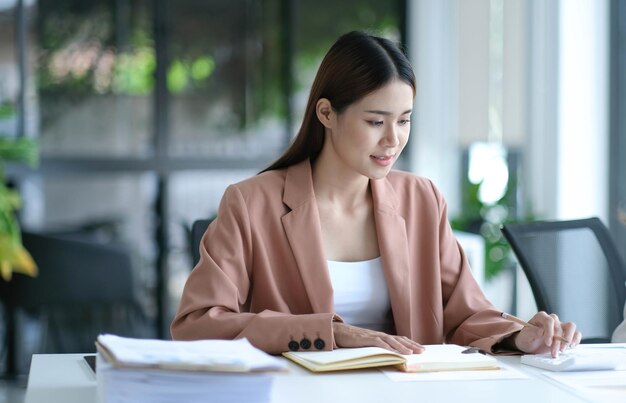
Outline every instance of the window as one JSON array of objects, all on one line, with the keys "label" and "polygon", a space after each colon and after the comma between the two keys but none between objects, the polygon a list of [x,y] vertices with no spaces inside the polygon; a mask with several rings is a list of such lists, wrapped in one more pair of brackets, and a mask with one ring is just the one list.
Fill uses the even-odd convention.
[{"label": "window", "polygon": [[[0,12],[0,128],[10,134],[31,133],[40,140],[42,163],[36,171],[16,171],[25,201],[22,217],[25,228],[48,230],[85,229],[104,232],[115,241],[126,243],[134,251],[143,305],[155,324],[155,336],[169,337],[168,329],[184,281],[191,268],[187,230],[193,220],[214,214],[225,187],[259,171],[279,155],[296,131],[314,73],[324,53],[339,34],[352,29],[368,29],[400,40],[403,35],[405,2],[351,1],[230,0],[130,1],[37,0],[26,2],[9,2]],[[19,50],[28,56],[22,65],[14,56]],[[18,127],[19,119],[29,122],[31,129]],[[20,96],[24,96],[26,108],[19,113]],[[22,29],[27,33],[22,41],[14,34]],[[26,86],[19,87],[20,72],[24,73]],[[330,30],[328,8],[333,10]]]}]

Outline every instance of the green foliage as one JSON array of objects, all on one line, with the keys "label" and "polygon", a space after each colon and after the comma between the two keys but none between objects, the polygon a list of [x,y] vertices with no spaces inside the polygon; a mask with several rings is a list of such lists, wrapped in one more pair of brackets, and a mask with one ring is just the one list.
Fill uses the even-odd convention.
[{"label": "green foliage", "polygon": [[212,57],[206,56],[201,56],[194,61],[191,65],[191,76],[195,81],[199,81],[206,80],[211,74],[215,68],[215,63]]},{"label": "green foliage", "polygon": [[99,92],[105,93],[110,92],[123,95],[145,95],[150,94],[154,87],[154,72],[156,68],[156,59],[153,48],[139,48],[132,52],[122,53],[116,56],[114,60],[112,87],[103,89]]},{"label": "green foliage", "polygon": [[13,216],[14,212],[20,207],[21,203],[20,197],[14,190],[7,187],[5,175],[4,164],[7,161],[11,161],[24,162],[33,167],[38,163],[38,152],[37,145],[33,140],[24,138],[14,139],[4,137],[0,137],[0,233],[8,234],[14,238],[18,236],[16,232],[19,228]]},{"label": "green foliage", "polygon": [[15,108],[13,104],[9,102],[2,102],[4,103],[0,103],[0,120],[9,118],[14,116],[15,114]]},{"label": "green foliage", "polygon": [[15,213],[21,207],[21,199],[17,192],[6,185],[4,166],[5,161],[15,161],[24,162],[34,167],[38,161],[38,154],[37,145],[33,140],[24,138],[15,139],[0,137],[0,273],[5,280],[9,280],[13,272],[21,272],[31,275],[36,275],[36,266],[29,254],[25,251],[21,242],[21,231]]},{"label": "green foliage", "polygon": [[515,187],[510,183],[504,196],[493,205],[488,205],[481,202],[478,196],[481,183],[473,184],[466,178],[463,189],[464,202],[461,215],[451,220],[451,225],[455,229],[482,235],[485,241],[485,276],[488,280],[507,268],[512,262],[511,249],[500,229],[503,224],[514,221],[509,216],[509,201]]},{"label": "green foliage", "polygon": [[30,167],[35,167],[38,162],[38,149],[37,144],[34,140],[25,138],[13,139],[4,137],[0,137],[0,180],[4,181],[4,167],[3,165],[5,161],[26,162]]},{"label": "green foliage", "polygon": [[[276,1],[247,2],[243,9],[235,3],[218,5],[207,2],[184,2],[171,6],[173,24],[169,27],[168,60],[166,79],[168,91],[174,95],[190,95],[201,98],[199,106],[215,104],[229,106],[229,112],[242,128],[252,128],[266,117],[285,118],[289,110],[285,91],[289,89],[291,95],[309,89],[312,76],[324,54],[339,35],[353,29],[363,29],[398,39],[401,14],[396,3],[371,0],[341,2],[321,0],[314,2],[300,2],[294,8],[296,22],[292,32],[286,32],[282,17],[284,3]],[[82,104],[86,98],[102,95],[143,96],[151,94],[155,90],[156,41],[151,4],[142,2],[89,2],[77,0],[61,0],[39,4],[37,20],[37,82],[40,99],[52,103],[42,110],[42,126],[48,126],[59,116],[54,109],[57,99],[70,106]],[[286,49],[285,34],[294,35],[293,48]],[[328,9],[333,9],[333,24],[328,24]],[[286,68],[291,68],[294,78],[286,79]],[[291,58],[295,61],[295,66],[287,66]],[[237,30],[233,30],[233,24],[240,24]]]}]

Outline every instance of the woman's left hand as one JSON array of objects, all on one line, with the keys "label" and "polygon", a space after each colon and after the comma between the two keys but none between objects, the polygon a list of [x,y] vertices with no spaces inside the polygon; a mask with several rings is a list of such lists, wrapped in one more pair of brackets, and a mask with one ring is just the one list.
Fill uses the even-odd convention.
[{"label": "woman's left hand", "polygon": [[[549,352],[553,357],[557,357],[559,353],[568,347],[573,347],[579,344],[582,336],[580,332],[576,330],[576,325],[571,322],[561,323],[556,314],[548,314],[542,311],[537,313],[528,322],[536,327],[524,327],[516,336],[514,341],[517,348],[524,353],[533,354],[544,354]],[[562,337],[568,341],[568,343],[560,340],[558,336]]]}]

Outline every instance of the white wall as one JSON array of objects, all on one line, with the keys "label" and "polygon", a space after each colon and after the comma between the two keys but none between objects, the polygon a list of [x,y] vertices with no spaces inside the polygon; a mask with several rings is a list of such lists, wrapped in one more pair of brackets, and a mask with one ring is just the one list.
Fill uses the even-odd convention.
[{"label": "white wall", "polygon": [[524,66],[526,73],[525,83],[526,123],[528,130],[520,140],[524,154],[523,184],[532,213],[539,219],[568,219],[597,216],[606,221],[608,210],[608,5],[606,0],[578,0],[556,1],[530,0],[524,3],[526,16],[525,30],[527,57]]},{"label": "white wall", "polygon": [[[527,197],[524,202],[536,217],[546,219],[561,219],[596,215],[606,219],[608,200],[607,58],[608,36],[608,0],[578,0],[556,1],[532,0],[506,0],[504,4],[502,79],[502,141],[507,147],[521,148],[523,153],[522,187]],[[409,3],[408,50],[416,71],[418,84],[409,167],[414,172],[432,178],[449,200],[451,216],[460,209],[460,151],[472,142],[488,140],[489,76],[489,0],[416,0]]]},{"label": "white wall", "polygon": [[503,14],[503,50],[502,73],[502,121],[503,141],[509,147],[519,148],[523,145],[528,131],[528,105],[525,101],[528,97],[528,81],[529,41],[526,22],[528,18],[527,0],[505,0]]},{"label": "white wall", "polygon": [[449,201],[451,215],[460,208],[459,170],[460,156],[458,152],[459,122],[459,64],[457,52],[458,44],[458,14],[457,1],[451,0],[432,1],[426,0],[408,1],[408,53],[414,66],[417,80],[417,94],[412,120],[412,130],[410,142],[409,170],[432,179]]},{"label": "white wall", "polygon": [[[502,79],[502,141],[505,146],[521,149],[523,154],[522,188],[526,198],[522,201],[536,218],[548,220],[597,216],[606,221],[608,206],[608,83],[608,0],[504,0],[503,5],[503,54],[501,63]],[[490,86],[489,41],[490,0],[417,0],[409,2],[408,49],[417,74],[418,84],[409,167],[415,172],[432,178],[449,201],[451,217],[460,209],[460,151],[471,142],[487,140],[489,135],[488,111]],[[536,308],[532,303],[527,283],[519,271],[518,303],[520,316],[530,316]]]},{"label": "white wall", "polygon": [[559,97],[559,119],[558,142],[556,153],[558,162],[557,218],[576,218],[594,215],[598,215],[606,222],[608,211],[608,97],[607,87],[608,79],[608,5],[606,0],[569,0],[560,2]]},{"label": "white wall", "polygon": [[528,42],[527,86],[528,90],[527,105],[527,116],[528,128],[523,145],[524,159],[523,164],[523,182],[533,214],[539,218],[556,218],[557,197],[556,192],[558,180],[557,171],[558,112],[559,40],[559,5],[557,1],[532,0],[527,3],[528,10],[526,24],[526,34]]}]

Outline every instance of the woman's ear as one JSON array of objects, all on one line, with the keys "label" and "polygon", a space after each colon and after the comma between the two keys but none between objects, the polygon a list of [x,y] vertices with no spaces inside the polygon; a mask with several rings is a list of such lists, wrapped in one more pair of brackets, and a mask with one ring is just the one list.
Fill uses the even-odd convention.
[{"label": "woman's ear", "polygon": [[327,128],[331,128],[335,114],[332,108],[332,106],[329,100],[325,98],[320,98],[316,104],[316,114],[320,122]]}]

